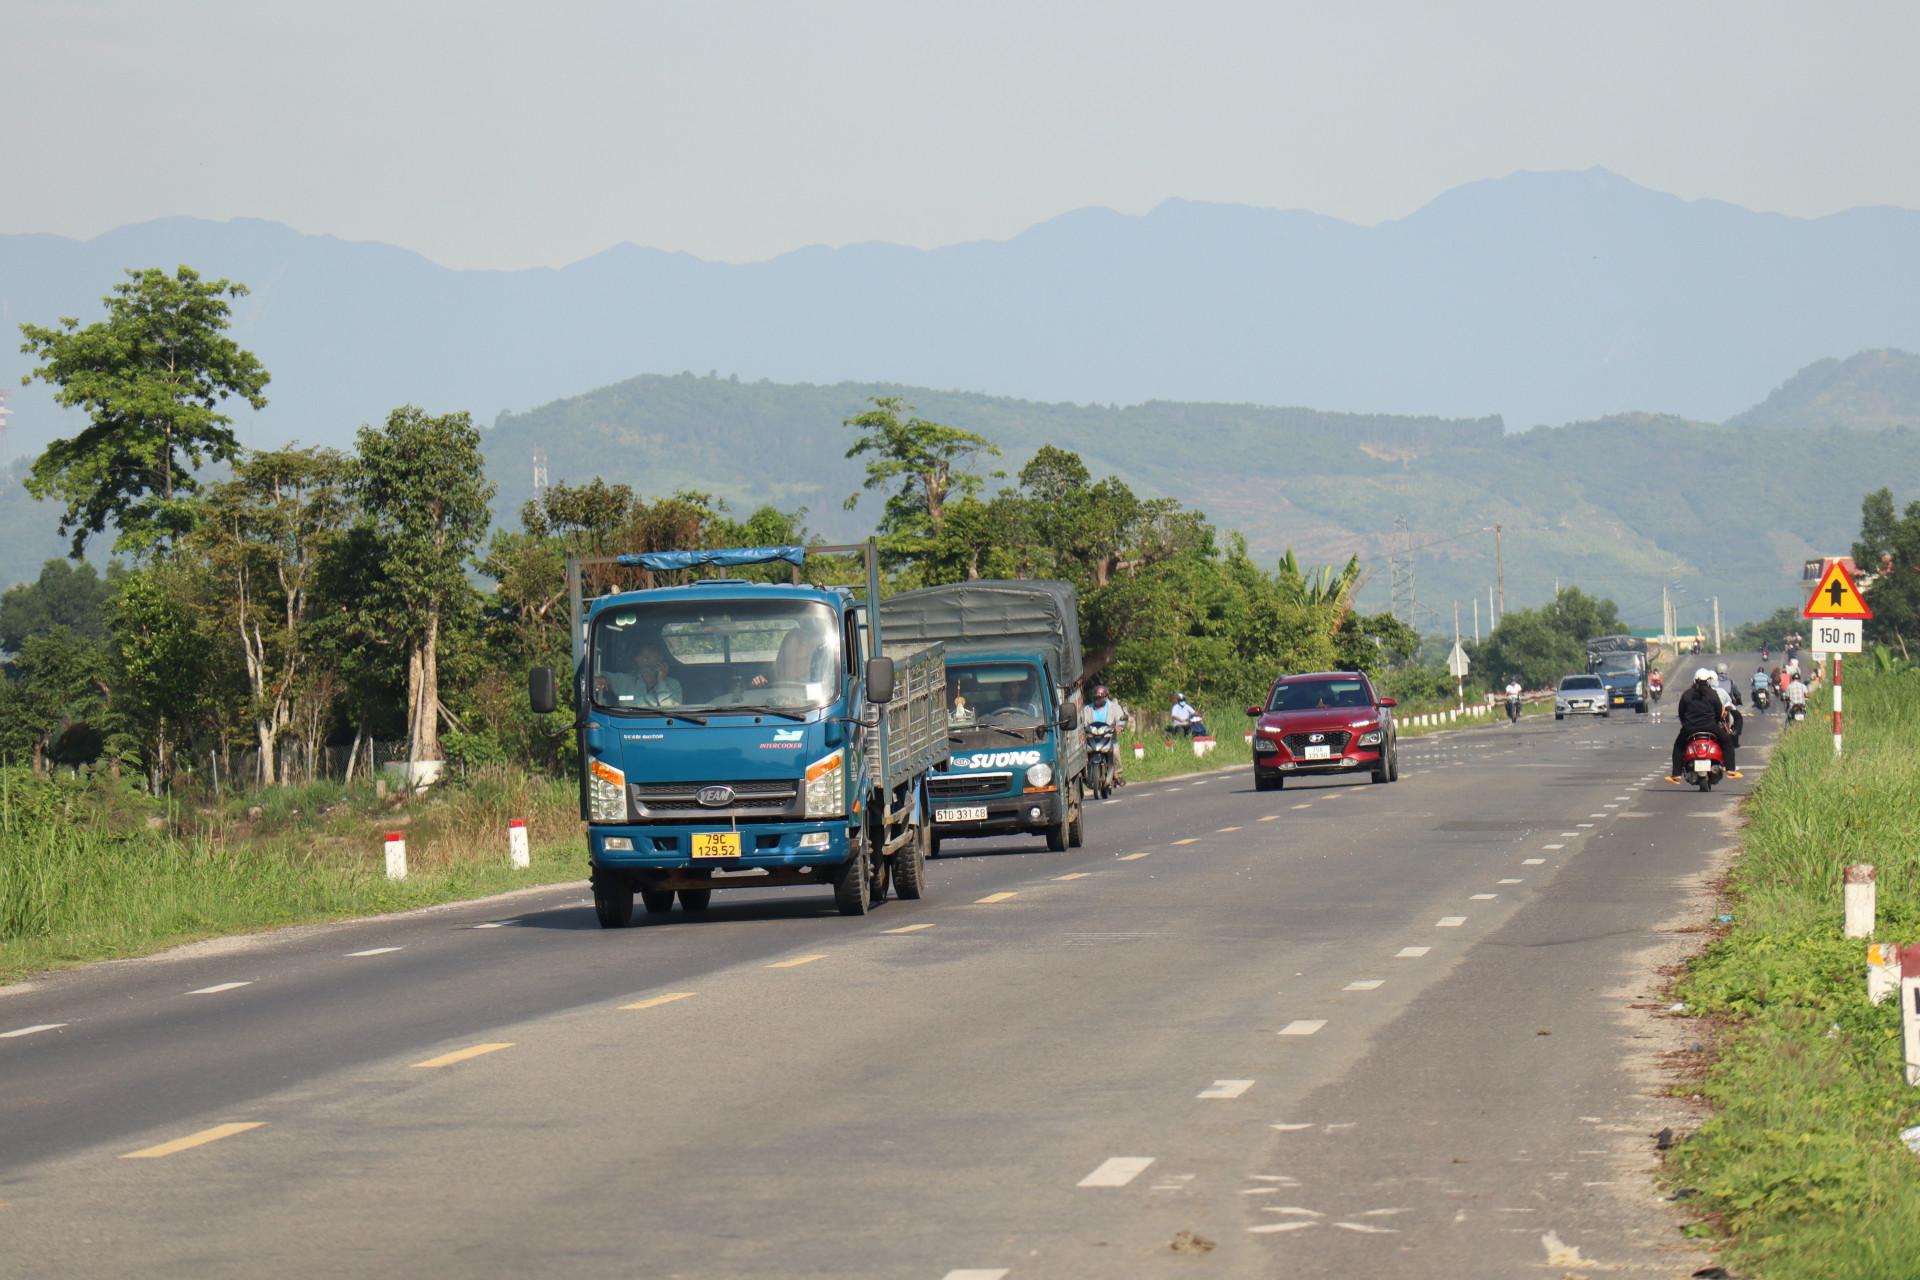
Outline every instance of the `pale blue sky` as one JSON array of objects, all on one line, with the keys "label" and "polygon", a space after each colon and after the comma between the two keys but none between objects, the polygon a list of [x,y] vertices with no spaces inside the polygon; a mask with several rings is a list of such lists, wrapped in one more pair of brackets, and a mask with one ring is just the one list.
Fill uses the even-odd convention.
[{"label": "pale blue sky", "polygon": [[1140,213],[1170,196],[1312,210],[1368,224],[1401,217],[1450,186],[1515,170],[1609,168],[1646,186],[1804,216],[1870,203],[1920,207],[1920,7],[1910,3],[1313,3],[586,3],[8,0],[0,8],[0,232],[43,231],[81,237],[158,215],[263,216],[309,231],[404,245],[454,267],[558,266],[625,240],[730,261],[756,260],[802,245],[880,239],[921,246],[1006,235],[1087,204]]}]

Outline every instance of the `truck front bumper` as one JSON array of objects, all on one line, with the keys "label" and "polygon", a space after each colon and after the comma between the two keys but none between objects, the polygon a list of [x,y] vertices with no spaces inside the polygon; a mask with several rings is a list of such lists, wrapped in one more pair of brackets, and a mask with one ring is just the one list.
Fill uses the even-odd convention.
[{"label": "truck front bumper", "polygon": [[[744,824],[737,828],[699,824],[594,824],[588,828],[590,859],[595,870],[625,872],[638,885],[651,888],[719,888],[831,882],[850,854],[846,819],[830,819],[796,823]],[[732,831],[740,837],[740,856],[721,858],[692,857],[693,835]]]},{"label": "truck front bumper", "polygon": [[[1058,824],[1063,818],[1065,799],[1057,787],[1014,795],[931,800],[931,806],[936,817],[934,831],[938,838],[968,838],[1017,833],[1038,833]],[[937,814],[962,810],[985,811],[985,817],[954,821],[941,821]]]}]

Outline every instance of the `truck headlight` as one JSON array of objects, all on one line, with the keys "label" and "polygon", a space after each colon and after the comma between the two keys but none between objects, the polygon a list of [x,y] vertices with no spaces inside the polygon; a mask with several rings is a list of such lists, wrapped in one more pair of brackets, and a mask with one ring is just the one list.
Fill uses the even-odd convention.
[{"label": "truck headlight", "polygon": [[1357,745],[1364,747],[1379,746],[1383,740],[1384,732],[1377,730],[1363,734],[1358,738]]},{"label": "truck headlight", "polygon": [[1052,766],[1044,762],[1033,765],[1026,770],[1025,774],[1026,784],[1032,787],[1044,787],[1052,781],[1054,774]]},{"label": "truck headlight", "polygon": [[1273,740],[1269,737],[1256,735],[1254,739],[1254,750],[1258,753],[1266,754],[1276,752],[1278,748]]},{"label": "truck headlight", "polygon": [[839,817],[845,815],[844,751],[836,751],[808,766],[805,777],[805,816],[810,819]]},{"label": "truck headlight", "polygon": [[589,820],[595,822],[623,822],[627,817],[624,777],[623,772],[610,766],[600,759],[590,760],[588,781]]}]

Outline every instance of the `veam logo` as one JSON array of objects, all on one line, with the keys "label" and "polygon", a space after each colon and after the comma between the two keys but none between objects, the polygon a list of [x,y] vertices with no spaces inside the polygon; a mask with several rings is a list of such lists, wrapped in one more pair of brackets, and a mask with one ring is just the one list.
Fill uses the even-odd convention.
[{"label": "veam logo", "polygon": [[775,729],[774,734],[774,740],[778,742],[801,741],[804,736],[804,729]]}]

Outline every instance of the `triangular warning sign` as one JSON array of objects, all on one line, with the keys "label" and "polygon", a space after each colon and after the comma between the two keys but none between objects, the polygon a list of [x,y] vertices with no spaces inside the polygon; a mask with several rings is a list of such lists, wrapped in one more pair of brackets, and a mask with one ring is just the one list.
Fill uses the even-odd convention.
[{"label": "triangular warning sign", "polygon": [[1843,563],[1836,559],[1826,571],[1803,610],[1802,617],[1809,618],[1867,620],[1873,617]]}]

